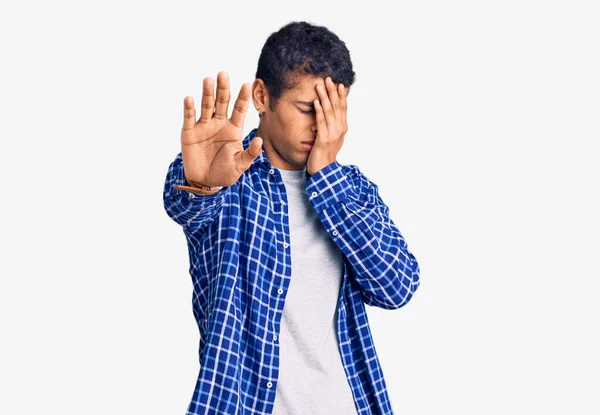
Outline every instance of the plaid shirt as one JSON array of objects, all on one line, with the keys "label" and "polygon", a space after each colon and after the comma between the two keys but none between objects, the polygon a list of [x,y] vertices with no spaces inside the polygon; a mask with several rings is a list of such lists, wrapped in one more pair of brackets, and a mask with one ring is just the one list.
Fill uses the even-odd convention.
[{"label": "plaid shirt", "polygon": [[[275,397],[279,366],[279,343],[277,339],[285,299],[291,276],[291,249],[286,190],[278,169],[272,166],[263,152],[235,183],[212,195],[202,195],[174,188],[174,185],[189,185],[185,179],[181,154],[169,166],[163,192],[164,207],[169,217],[182,226],[187,241],[193,290],[192,305],[200,333],[199,355],[200,371],[186,415],[207,414],[271,414]],[[335,161],[306,179],[306,193],[325,229],[344,255],[343,281],[339,298],[337,327],[339,347],[345,372],[353,394],[358,414],[393,414],[382,370],[377,356],[364,304],[388,309],[396,309],[406,304],[419,286],[419,266],[401,234],[389,216],[389,210],[378,194],[378,188],[353,165],[343,165]],[[256,134],[255,128],[243,140],[243,148],[247,147]]]}]

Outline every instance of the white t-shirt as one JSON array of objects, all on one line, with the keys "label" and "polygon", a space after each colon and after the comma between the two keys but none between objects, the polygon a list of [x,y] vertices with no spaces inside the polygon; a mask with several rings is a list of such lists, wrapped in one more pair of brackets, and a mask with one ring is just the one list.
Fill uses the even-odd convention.
[{"label": "white t-shirt", "polygon": [[302,170],[279,170],[286,188],[290,232],[292,273],[290,286],[285,299],[279,334],[280,349],[279,374],[273,411],[272,415],[348,415],[357,414],[352,391],[343,367],[337,336],[337,309],[343,273],[343,259],[341,251],[327,233],[306,194],[306,168]]}]

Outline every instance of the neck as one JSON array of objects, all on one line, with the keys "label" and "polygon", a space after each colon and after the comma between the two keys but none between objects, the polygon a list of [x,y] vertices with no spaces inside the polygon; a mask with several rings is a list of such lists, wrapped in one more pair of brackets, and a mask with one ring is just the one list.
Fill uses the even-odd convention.
[{"label": "neck", "polygon": [[263,140],[263,144],[265,141],[269,141],[269,143],[270,143],[268,135],[264,126],[262,122],[260,122],[256,132],[256,136],[261,137]]}]

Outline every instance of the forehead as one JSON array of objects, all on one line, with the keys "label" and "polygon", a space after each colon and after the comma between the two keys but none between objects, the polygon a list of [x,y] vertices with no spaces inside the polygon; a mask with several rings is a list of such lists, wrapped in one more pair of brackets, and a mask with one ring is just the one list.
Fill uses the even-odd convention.
[{"label": "forehead", "polygon": [[313,75],[294,75],[292,79],[293,87],[292,89],[288,89],[282,94],[288,97],[294,99],[313,100],[319,98],[315,87],[320,84],[324,86],[325,84],[325,79],[321,77]]}]

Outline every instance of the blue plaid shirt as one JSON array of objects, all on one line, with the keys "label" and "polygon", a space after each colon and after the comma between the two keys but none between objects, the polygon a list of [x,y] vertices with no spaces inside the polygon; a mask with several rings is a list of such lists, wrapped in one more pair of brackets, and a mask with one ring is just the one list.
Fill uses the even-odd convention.
[{"label": "blue plaid shirt", "polygon": [[[181,154],[169,166],[163,193],[164,207],[169,217],[182,226],[188,244],[189,270],[193,284],[192,306],[200,333],[199,355],[200,369],[194,392],[186,414],[271,414],[275,397],[279,366],[279,343],[277,339],[285,299],[291,276],[291,249],[286,190],[280,174],[263,152],[235,183],[212,195],[202,195],[173,187],[177,185],[190,186],[185,179]],[[364,304],[395,310],[406,304],[419,286],[419,266],[401,234],[389,216],[389,210],[378,194],[378,188],[353,165],[343,165],[335,161],[306,179],[306,192],[324,227],[344,255],[343,279],[339,298],[337,327],[339,347],[346,376],[352,391],[358,414],[393,414],[382,370],[377,356]],[[255,128],[243,140],[243,148],[247,147],[256,134]]]}]

